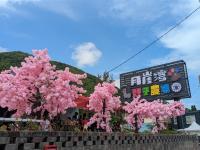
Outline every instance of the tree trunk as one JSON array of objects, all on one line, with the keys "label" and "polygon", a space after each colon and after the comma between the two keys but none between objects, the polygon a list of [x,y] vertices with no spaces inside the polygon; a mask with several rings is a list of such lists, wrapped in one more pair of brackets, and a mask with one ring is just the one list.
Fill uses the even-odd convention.
[{"label": "tree trunk", "polygon": [[[103,103],[103,111],[102,109],[103,113],[102,111],[103,115],[105,115],[106,103],[104,98]],[[106,118],[104,117],[103,117],[103,122],[107,123],[106,122]]]},{"label": "tree trunk", "polygon": [[135,123],[135,133],[138,133],[139,132],[138,123],[138,115],[136,114],[134,115]]}]

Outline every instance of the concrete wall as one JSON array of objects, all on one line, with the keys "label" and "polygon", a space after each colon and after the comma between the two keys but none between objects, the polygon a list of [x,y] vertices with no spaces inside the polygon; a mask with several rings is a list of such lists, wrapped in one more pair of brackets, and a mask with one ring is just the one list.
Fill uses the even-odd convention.
[{"label": "concrete wall", "polygon": [[182,135],[138,135],[119,133],[96,133],[92,132],[86,133],[62,132],[0,132],[0,150],[42,150],[45,144],[56,144],[59,150],[198,150],[198,139],[196,136]]}]

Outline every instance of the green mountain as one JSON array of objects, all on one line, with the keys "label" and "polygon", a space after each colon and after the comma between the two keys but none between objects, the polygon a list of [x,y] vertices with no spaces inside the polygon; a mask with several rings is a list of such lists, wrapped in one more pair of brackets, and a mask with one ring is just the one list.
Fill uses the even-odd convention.
[{"label": "green mountain", "polygon": [[[23,61],[25,57],[31,55],[23,52],[18,51],[14,51],[12,52],[4,52],[0,53],[0,72],[2,71],[10,68],[10,66],[20,66],[22,61]],[[88,95],[93,92],[94,88],[95,85],[101,81],[97,78],[97,77],[87,73],[87,77],[83,82],[83,86],[87,91],[85,95],[89,96]],[[55,61],[51,61],[52,64],[56,65],[57,70],[58,69],[62,69],[62,71],[65,67],[69,67],[70,71],[77,74],[81,74],[85,73],[84,71],[75,67],[71,66],[70,65]]]}]

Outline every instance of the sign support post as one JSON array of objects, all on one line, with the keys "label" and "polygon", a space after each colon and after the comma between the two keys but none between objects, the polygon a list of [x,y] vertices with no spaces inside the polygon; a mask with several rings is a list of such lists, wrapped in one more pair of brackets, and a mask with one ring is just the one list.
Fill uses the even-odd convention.
[{"label": "sign support post", "polygon": [[[181,116],[177,116],[177,123],[178,129],[182,129],[183,125],[183,121]],[[174,101],[180,101],[180,98],[174,98]]]}]

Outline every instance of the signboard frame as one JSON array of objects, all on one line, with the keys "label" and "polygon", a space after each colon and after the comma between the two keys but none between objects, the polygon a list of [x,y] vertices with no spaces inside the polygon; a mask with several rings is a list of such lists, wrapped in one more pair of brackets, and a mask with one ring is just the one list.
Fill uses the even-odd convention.
[{"label": "signboard frame", "polygon": [[[155,100],[157,99],[168,100],[186,98],[190,98],[191,96],[190,88],[189,83],[187,69],[186,64],[183,60],[179,60],[179,61],[172,62],[160,65],[147,68],[129,72],[124,73],[120,74],[120,88],[122,92],[122,102],[127,101],[129,102],[132,101],[133,93],[142,93],[145,86],[147,87],[150,86],[149,89],[150,95],[146,96],[145,96],[141,94],[141,97],[146,99],[149,101]],[[150,75],[151,72],[152,81],[154,79],[154,75],[159,71],[163,71],[160,73],[164,74],[163,73],[167,74],[165,77],[159,78],[160,79],[165,79],[166,77],[166,81],[159,81],[155,82],[155,81],[149,84],[145,82],[149,82],[147,81],[143,82],[144,77],[140,77],[145,74],[149,72],[150,73],[145,75]],[[173,91],[173,92],[169,93],[165,94],[161,93],[161,85],[163,90],[164,85],[165,85],[169,84],[168,89],[169,91]],[[158,84],[159,85],[160,91],[160,95],[155,95],[157,94],[150,91],[153,91],[153,88],[158,88]],[[169,78],[168,74],[171,70],[169,69],[173,70],[171,78]],[[178,70],[179,68],[179,72],[175,73],[176,69]],[[139,89],[141,91],[136,91],[135,89]],[[174,91],[181,90],[178,92],[174,92]],[[151,94],[156,94],[152,96]]]}]

